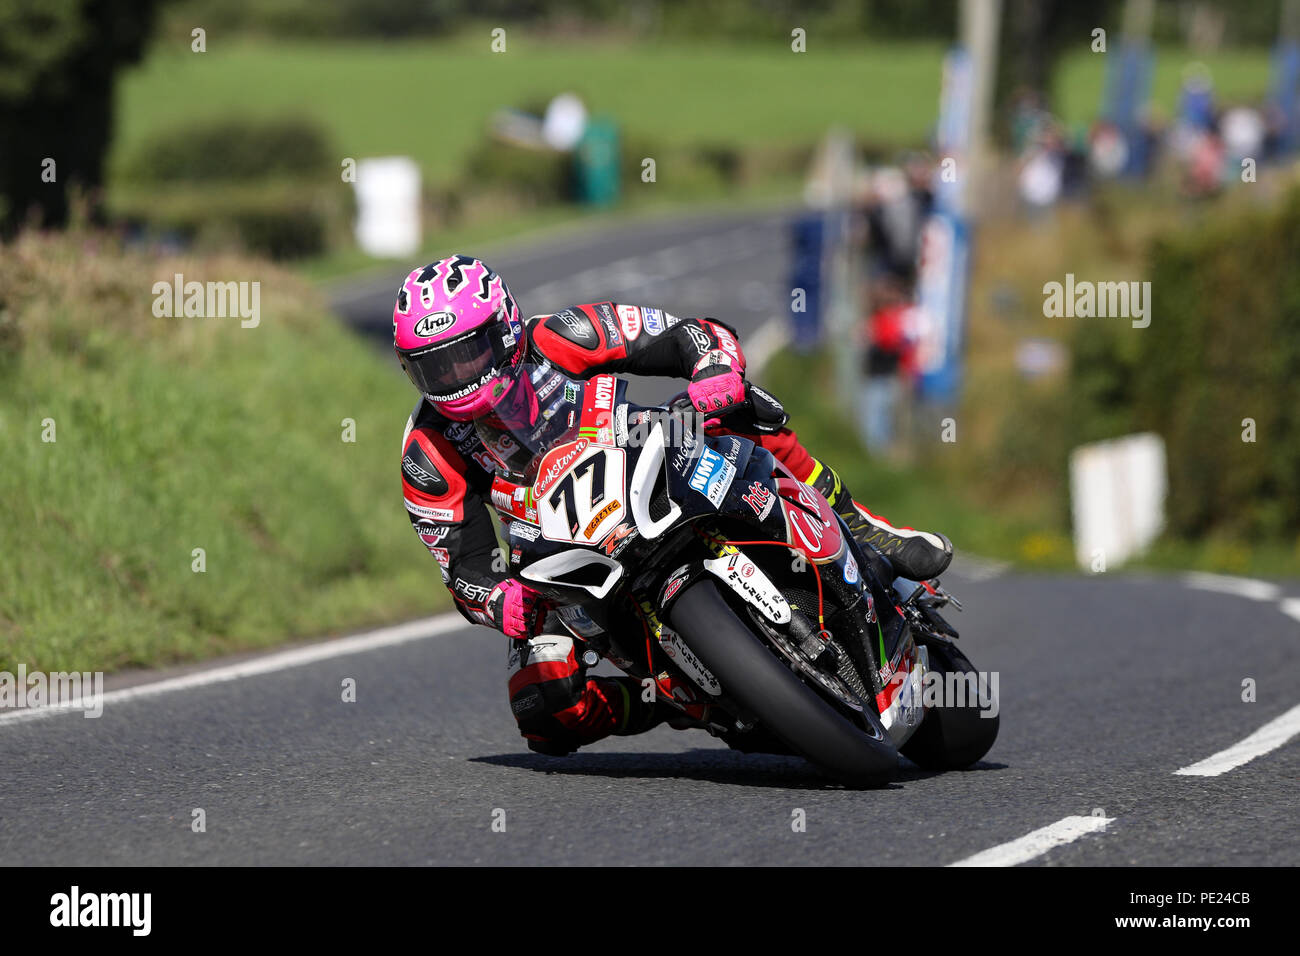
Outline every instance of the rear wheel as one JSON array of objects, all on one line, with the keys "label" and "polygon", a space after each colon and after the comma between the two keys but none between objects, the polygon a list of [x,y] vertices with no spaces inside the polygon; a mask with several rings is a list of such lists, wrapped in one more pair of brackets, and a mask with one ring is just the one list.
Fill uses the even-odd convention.
[{"label": "rear wheel", "polygon": [[752,631],[731,608],[710,579],[698,580],[679,596],[671,609],[670,622],[707,668],[719,679],[724,693],[783,742],[841,782],[854,787],[882,786],[894,778],[898,769],[897,751],[872,713],[866,716],[873,733],[858,727],[803,682]]}]

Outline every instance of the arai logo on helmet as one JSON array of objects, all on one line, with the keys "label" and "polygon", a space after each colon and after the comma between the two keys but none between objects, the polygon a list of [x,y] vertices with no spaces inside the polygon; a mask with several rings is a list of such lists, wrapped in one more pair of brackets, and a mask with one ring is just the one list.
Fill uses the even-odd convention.
[{"label": "arai logo on helmet", "polygon": [[456,314],[449,311],[442,311],[423,316],[415,325],[413,331],[414,335],[424,338],[430,338],[440,334],[451,328],[456,323]]}]

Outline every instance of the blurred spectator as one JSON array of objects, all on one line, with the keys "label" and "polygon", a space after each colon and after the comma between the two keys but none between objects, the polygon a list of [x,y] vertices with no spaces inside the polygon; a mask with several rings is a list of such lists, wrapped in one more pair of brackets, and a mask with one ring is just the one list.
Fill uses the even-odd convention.
[{"label": "blurred spectator", "polygon": [[1266,131],[1265,121],[1261,112],[1253,108],[1244,106],[1237,106],[1226,110],[1220,123],[1220,129],[1227,160],[1231,170],[1238,170],[1242,159],[1246,158],[1261,159]]},{"label": "blurred spectator", "polygon": [[1096,122],[1091,131],[1089,141],[1089,157],[1092,170],[1099,176],[1105,178],[1116,178],[1123,172],[1129,161],[1129,146],[1121,129],[1114,123],[1104,118]]},{"label": "blurred spectator", "polygon": [[1080,197],[1086,193],[1088,186],[1088,142],[1086,133],[1082,128],[1076,127],[1072,131],[1063,153],[1062,170],[1062,193],[1065,198],[1072,199]]},{"label": "blurred spectator", "polygon": [[1045,126],[1051,122],[1051,117],[1044,105],[1042,95],[1037,91],[1027,87],[1022,87],[1013,94],[1011,106],[1010,124],[1011,146],[1016,155],[1022,154],[1039,140]]},{"label": "blurred spectator", "polygon": [[1208,67],[1202,62],[1194,62],[1187,65],[1184,71],[1177,112],[1179,123],[1198,130],[1207,131],[1213,127],[1215,115],[1212,78]]},{"label": "blurred spectator", "polygon": [[1033,210],[1042,210],[1055,204],[1063,191],[1065,167],[1065,152],[1059,132],[1050,131],[1029,147],[1022,157],[1018,179],[1018,188],[1022,201]]},{"label": "blurred spectator", "polygon": [[911,332],[910,303],[906,285],[895,275],[884,274],[872,284],[871,295],[873,309],[864,329],[863,383],[859,397],[859,424],[867,450],[878,454],[887,453],[894,444],[899,401],[905,382],[910,382],[915,373],[914,362],[915,343]]},{"label": "blurred spectator", "polygon": [[888,275],[905,284],[914,280],[922,229],[934,206],[933,185],[934,166],[928,158],[919,154],[909,154],[903,158],[902,167],[885,167],[874,171],[867,200],[863,210],[867,226],[871,275],[875,276]]},{"label": "blurred spectator", "polygon": [[1225,153],[1224,142],[1217,130],[1199,131],[1190,141],[1186,149],[1182,180],[1183,193],[1192,198],[1200,198],[1216,194],[1222,186],[1225,166]]}]

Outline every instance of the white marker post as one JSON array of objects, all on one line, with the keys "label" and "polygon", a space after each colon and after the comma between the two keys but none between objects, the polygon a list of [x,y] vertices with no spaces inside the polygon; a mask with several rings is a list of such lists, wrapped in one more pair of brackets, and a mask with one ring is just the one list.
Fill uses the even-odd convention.
[{"label": "white marker post", "polygon": [[409,157],[385,157],[361,160],[358,164],[355,187],[358,209],[356,236],[359,246],[369,255],[381,258],[407,258],[418,252],[422,243],[420,214],[421,200],[421,179],[419,166]]},{"label": "white marker post", "polygon": [[1164,503],[1167,486],[1164,440],[1151,432],[1081,446],[1072,452],[1070,460],[1070,480],[1076,559],[1080,567],[1091,570],[1098,554],[1102,555],[1108,567],[1116,566],[1145,549],[1161,531],[1164,521]]}]

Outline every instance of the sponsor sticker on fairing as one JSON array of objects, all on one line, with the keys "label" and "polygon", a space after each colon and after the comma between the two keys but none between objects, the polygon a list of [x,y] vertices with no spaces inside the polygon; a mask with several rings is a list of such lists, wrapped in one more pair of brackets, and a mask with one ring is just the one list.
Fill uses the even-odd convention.
[{"label": "sponsor sticker on fairing", "polygon": [[721,686],[717,679],[703,664],[678,634],[665,626],[660,626],[659,643],[663,650],[691,680],[707,693],[713,696],[721,695]]},{"label": "sponsor sticker on fairing", "polygon": [[752,509],[759,521],[764,520],[771,511],[777,497],[768,488],[758,481],[752,481],[746,494],[742,494],[742,501]]},{"label": "sponsor sticker on fairing", "polygon": [[777,623],[787,623],[792,619],[788,601],[755,563],[740,551],[704,561],[705,567],[750,603],[756,606],[771,620]]},{"label": "sponsor sticker on fairing", "polygon": [[659,604],[661,608],[666,606],[669,601],[677,594],[690,575],[690,565],[684,565],[673,572],[665,582],[660,595]]},{"label": "sponsor sticker on fairing", "polygon": [[522,521],[515,520],[509,526],[508,532],[511,537],[516,537],[525,539],[529,541],[536,541],[540,534],[541,529],[537,526],[528,524]]},{"label": "sponsor sticker on fairing", "polygon": [[619,500],[614,500],[605,505],[591,520],[587,525],[583,536],[588,540],[592,540],[593,536],[596,531],[607,518],[622,508],[622,502]]},{"label": "sponsor sticker on fairing", "polygon": [[705,446],[689,480],[690,487],[707,498],[716,507],[720,507],[723,498],[733,482],[736,468],[722,456],[711,448]]},{"label": "sponsor sticker on fairing", "polygon": [[615,387],[615,379],[611,376],[599,376],[594,381],[595,393],[594,408],[599,411],[610,411],[613,407]]},{"label": "sponsor sticker on fairing", "polygon": [[613,431],[613,443],[620,446],[626,446],[628,443],[628,405],[622,404],[615,409]]},{"label": "sponsor sticker on fairing", "polygon": [[577,459],[590,443],[586,440],[581,438],[574,442],[551,449],[541,461],[534,486],[534,497],[539,499],[543,497],[553,482],[561,476]]},{"label": "sponsor sticker on fairing", "polygon": [[632,526],[624,522],[608,533],[600,543],[600,549],[607,555],[611,557],[617,557],[631,542],[636,533]]}]

